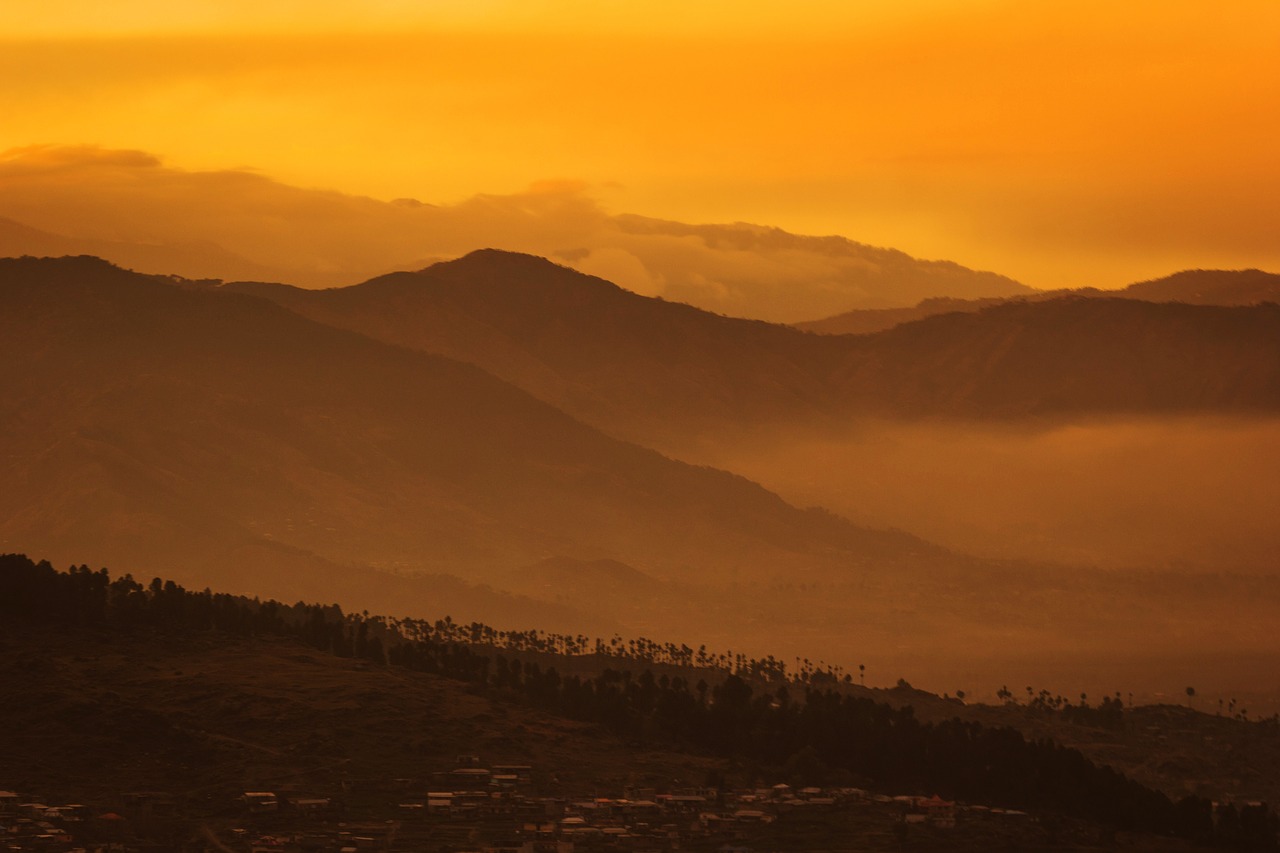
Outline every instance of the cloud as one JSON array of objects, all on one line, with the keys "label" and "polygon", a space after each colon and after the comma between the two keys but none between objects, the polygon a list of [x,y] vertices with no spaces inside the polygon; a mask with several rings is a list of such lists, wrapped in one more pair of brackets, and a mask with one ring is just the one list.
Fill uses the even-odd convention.
[{"label": "cloud", "polygon": [[611,247],[594,249],[576,261],[564,259],[572,266],[582,272],[605,279],[634,292],[648,296],[662,296],[666,286],[661,275],[654,275],[639,258],[624,249]]},{"label": "cloud", "polygon": [[[145,271],[197,277],[238,278],[247,269],[307,287],[349,285],[390,270],[418,268],[486,246],[552,257],[645,295],[659,295],[722,313],[784,321],[812,319],[863,305],[908,305],[934,295],[974,296],[1017,291],[1016,282],[949,264],[918,261],[896,251],[869,247],[840,237],[807,237],[750,224],[697,225],[609,213],[592,197],[589,185],[574,181],[546,181],[511,195],[479,195],[453,205],[433,205],[405,199],[389,202],[331,191],[297,188],[249,171],[190,171],[169,166],[147,152],[79,146],[38,146],[9,150],[0,159],[0,216],[46,231],[88,241],[113,241],[118,246],[93,248]],[[164,253],[129,252],[128,245],[168,247]]]},{"label": "cloud", "polygon": [[90,145],[65,146],[47,145],[33,145],[12,148],[0,153],[0,174],[11,171],[16,174],[30,173],[35,170],[74,170],[84,167],[110,167],[114,166],[132,169],[158,167],[162,162],[154,155],[143,151],[107,149]]}]

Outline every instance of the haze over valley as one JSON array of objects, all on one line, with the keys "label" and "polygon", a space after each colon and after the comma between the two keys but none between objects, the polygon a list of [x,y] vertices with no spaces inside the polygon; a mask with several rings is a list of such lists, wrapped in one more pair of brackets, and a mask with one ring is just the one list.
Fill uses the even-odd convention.
[{"label": "haze over valley", "polygon": [[869,336],[821,336],[645,297],[533,256],[484,250],[421,270],[330,290],[141,276],[92,258],[5,261],[6,426],[13,483],[3,525],[5,543],[71,563],[90,551],[108,563],[251,594],[312,597],[406,616],[425,608],[507,625],[652,636],[875,667],[931,687],[981,694],[1014,676],[1161,693],[1174,659],[1223,691],[1245,692],[1254,671],[1277,654],[1268,628],[1275,597],[1276,411],[1280,404],[1280,316],[1272,304],[1233,307],[1067,297],[932,317]]}]

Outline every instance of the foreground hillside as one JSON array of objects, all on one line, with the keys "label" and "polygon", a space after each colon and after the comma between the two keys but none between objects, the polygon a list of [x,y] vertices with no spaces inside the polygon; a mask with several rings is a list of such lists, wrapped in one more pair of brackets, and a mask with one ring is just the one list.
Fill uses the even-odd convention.
[{"label": "foreground hillside", "polygon": [[464,684],[437,674],[408,672],[313,649],[287,637],[234,637],[217,634],[185,635],[153,627],[124,630],[109,626],[67,628],[9,621],[0,631],[6,692],[2,708],[4,730],[17,735],[6,748],[4,786],[27,791],[58,791],[68,799],[98,800],[125,790],[163,790],[200,800],[216,794],[230,800],[242,792],[281,785],[296,789],[341,790],[344,784],[382,787],[399,778],[423,779],[433,770],[452,769],[458,755],[478,753],[511,763],[553,768],[567,785],[651,785],[676,779],[701,784],[712,761],[664,750],[635,750],[593,725],[557,717],[469,691]]},{"label": "foreground hillside", "polygon": [[[710,783],[724,789],[786,780],[794,785],[857,785],[894,793],[939,793],[966,802],[1034,809],[1040,825],[1054,815],[1099,826],[1197,838],[1214,835],[1208,800],[1167,798],[1046,741],[1028,741],[1012,730],[942,717],[924,723],[900,700],[914,698],[945,707],[938,698],[892,690],[893,704],[875,702],[854,686],[841,693],[828,674],[805,670],[787,677],[772,659],[701,663],[686,650],[628,644],[583,667],[584,638],[499,633],[483,627],[354,616],[314,605],[282,605],[210,593],[190,593],[158,579],[148,587],[83,568],[64,575],[20,557],[0,558],[2,672],[11,688],[0,705],[0,723],[23,736],[7,751],[8,785],[102,802],[128,789],[166,791],[190,813],[221,824],[237,815],[231,800],[245,789],[329,792],[368,816],[441,781],[461,755],[476,753],[536,769],[540,785],[580,790],[667,789]],[[1232,810],[1239,834],[1218,839],[1229,847],[1276,831],[1267,809]],[[1104,702],[1098,709],[1075,708],[1081,722],[1121,719],[1125,712]],[[1022,842],[1043,842],[1047,828],[1028,825]],[[1055,817],[1052,832],[1080,832]],[[953,840],[962,848],[973,836],[958,831]]]}]

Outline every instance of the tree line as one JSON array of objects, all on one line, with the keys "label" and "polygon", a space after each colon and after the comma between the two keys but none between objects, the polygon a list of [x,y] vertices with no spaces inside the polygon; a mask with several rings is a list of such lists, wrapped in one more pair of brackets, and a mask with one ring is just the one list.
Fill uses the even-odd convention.
[{"label": "tree line", "polygon": [[[802,677],[770,663],[643,641],[605,641],[536,632],[503,632],[478,623],[395,619],[344,612],[338,605],[289,604],[204,590],[200,593],[158,578],[144,586],[127,574],[113,579],[107,571],[78,566],[65,573],[21,555],[0,555],[0,619],[71,625],[94,625],[245,637],[261,635],[289,637],[320,651],[447,677],[564,717],[602,724],[624,738],[752,762],[770,771],[806,774],[803,783],[843,780],[897,793],[936,794],[965,801],[1063,813],[1123,829],[1160,833],[1238,849],[1275,850],[1279,821],[1266,804],[1216,807],[1206,799],[1188,796],[1175,801],[1048,739],[1028,739],[1015,729],[963,721],[921,722],[909,706],[898,708],[831,688],[836,674],[815,670]],[[604,654],[611,662],[596,675],[561,674],[555,667],[519,657],[530,650],[557,656]],[[653,663],[683,664],[694,678],[700,666],[725,670],[715,683],[652,671]]]}]

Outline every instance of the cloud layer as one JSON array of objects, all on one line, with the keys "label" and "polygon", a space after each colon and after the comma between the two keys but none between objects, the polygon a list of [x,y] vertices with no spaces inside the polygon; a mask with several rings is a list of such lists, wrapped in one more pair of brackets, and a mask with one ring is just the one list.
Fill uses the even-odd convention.
[{"label": "cloud layer", "polygon": [[[485,246],[542,255],[644,294],[690,303],[717,312],[780,321],[812,319],[856,307],[910,305],[931,295],[974,296],[1012,294],[1022,288],[1009,279],[948,263],[917,261],[900,252],[875,248],[837,237],[806,237],[752,224],[694,225],[606,212],[579,182],[549,182],[510,196],[480,195],[454,205],[439,206],[408,199],[387,202],[330,191],[296,188],[248,171],[190,171],[169,167],[147,152],[35,145],[0,154],[0,217],[65,238],[65,250],[95,253],[142,271],[214,278],[270,278],[310,287],[347,285],[395,269],[414,269]],[[4,251],[48,253],[50,244],[20,237],[12,227]]]}]

